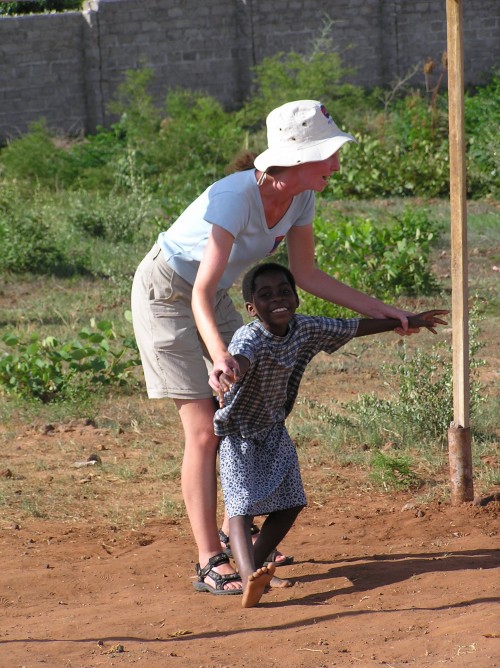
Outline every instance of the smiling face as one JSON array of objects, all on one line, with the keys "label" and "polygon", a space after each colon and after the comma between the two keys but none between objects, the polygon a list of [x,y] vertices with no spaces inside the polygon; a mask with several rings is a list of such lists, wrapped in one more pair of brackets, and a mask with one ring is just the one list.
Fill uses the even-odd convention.
[{"label": "smiling face", "polygon": [[330,176],[340,170],[340,151],[338,151],[323,161],[310,162],[299,165],[294,168],[302,181],[304,189],[312,190],[320,192],[327,186]]},{"label": "smiling face", "polygon": [[252,301],[246,303],[247,312],[253,317],[257,317],[268,331],[277,336],[285,336],[288,330],[288,325],[294,314],[299,304],[298,298],[286,275],[282,272],[275,270],[271,270],[260,274],[255,278],[254,290],[252,296]]}]

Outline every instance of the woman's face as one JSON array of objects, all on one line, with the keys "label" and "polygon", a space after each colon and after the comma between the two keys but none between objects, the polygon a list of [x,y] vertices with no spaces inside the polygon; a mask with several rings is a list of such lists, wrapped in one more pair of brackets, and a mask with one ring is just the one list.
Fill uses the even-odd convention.
[{"label": "woman's face", "polygon": [[304,185],[304,190],[314,190],[320,192],[324,190],[328,183],[330,176],[334,173],[340,171],[340,161],[339,150],[330,157],[322,161],[305,163],[296,167],[297,173]]}]

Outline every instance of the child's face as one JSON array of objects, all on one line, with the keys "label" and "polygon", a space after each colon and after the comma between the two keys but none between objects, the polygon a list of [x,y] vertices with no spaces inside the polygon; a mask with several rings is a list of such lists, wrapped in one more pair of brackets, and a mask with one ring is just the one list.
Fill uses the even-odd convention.
[{"label": "child's face", "polygon": [[285,274],[275,271],[271,271],[258,275],[255,281],[255,288],[253,296],[253,301],[246,304],[247,312],[254,317],[258,317],[268,331],[279,336],[283,336],[287,333],[288,325],[294,314],[299,303],[296,295]]}]

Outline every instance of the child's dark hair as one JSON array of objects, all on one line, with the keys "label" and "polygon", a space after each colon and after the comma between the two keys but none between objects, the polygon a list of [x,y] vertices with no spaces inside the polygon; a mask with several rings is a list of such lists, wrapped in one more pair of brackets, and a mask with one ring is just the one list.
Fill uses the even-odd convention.
[{"label": "child's dark hair", "polygon": [[293,274],[288,268],[277,263],[269,262],[257,265],[248,271],[245,275],[242,282],[242,292],[245,303],[249,303],[253,301],[253,295],[255,292],[255,285],[257,277],[267,273],[282,273],[286,278],[293,290],[294,294],[298,297],[295,280]]}]

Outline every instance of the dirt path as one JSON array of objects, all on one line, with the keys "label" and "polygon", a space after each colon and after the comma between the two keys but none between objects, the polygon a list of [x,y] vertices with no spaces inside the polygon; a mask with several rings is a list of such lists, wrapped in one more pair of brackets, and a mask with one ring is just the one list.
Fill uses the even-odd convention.
[{"label": "dirt path", "polygon": [[311,668],[384,666],[388,668],[441,666],[493,668],[500,665],[500,577],[499,505],[494,503],[482,508],[466,505],[458,509],[442,505],[412,507],[409,495],[353,494],[331,499],[322,508],[314,504],[303,513],[284,545],[286,553],[295,555],[295,564],[278,570],[295,582],[293,588],[266,593],[259,608],[241,609],[239,597],[216,597],[195,592],[190,585],[194,570],[192,545],[187,522],[151,524],[140,531],[122,531],[105,523],[55,523],[41,520],[1,526],[2,575],[0,581],[0,668],[125,666],[138,664],[153,668],[166,666],[208,668],[270,666]]}]

